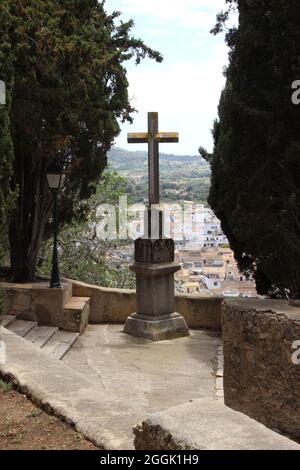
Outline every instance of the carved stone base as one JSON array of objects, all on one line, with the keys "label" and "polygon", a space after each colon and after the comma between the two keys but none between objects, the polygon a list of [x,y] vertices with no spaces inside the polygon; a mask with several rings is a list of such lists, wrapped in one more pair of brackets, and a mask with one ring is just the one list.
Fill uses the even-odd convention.
[{"label": "carved stone base", "polygon": [[132,268],[136,275],[136,288],[137,312],[128,318],[125,326],[124,333],[152,341],[158,341],[169,340],[190,335],[186,322],[180,314],[175,313],[174,274],[180,270],[180,265],[174,262],[174,241],[171,239],[139,239],[135,241],[135,262]]},{"label": "carved stone base", "polygon": [[125,326],[124,333],[149,340],[155,342],[166,340],[170,340],[178,338],[185,337],[190,335],[187,325],[183,317],[179,313],[174,313],[167,315],[152,317],[135,313],[128,318]]}]

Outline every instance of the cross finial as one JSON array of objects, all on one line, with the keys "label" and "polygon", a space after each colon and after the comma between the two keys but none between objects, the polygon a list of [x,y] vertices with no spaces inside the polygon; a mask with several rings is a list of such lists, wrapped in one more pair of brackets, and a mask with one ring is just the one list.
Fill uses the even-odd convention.
[{"label": "cross finial", "polygon": [[155,205],[160,203],[159,182],[159,143],[179,143],[179,137],[178,133],[163,133],[159,132],[158,121],[158,112],[148,112],[148,133],[132,133],[128,134],[128,143],[148,143],[149,180],[149,205]]}]

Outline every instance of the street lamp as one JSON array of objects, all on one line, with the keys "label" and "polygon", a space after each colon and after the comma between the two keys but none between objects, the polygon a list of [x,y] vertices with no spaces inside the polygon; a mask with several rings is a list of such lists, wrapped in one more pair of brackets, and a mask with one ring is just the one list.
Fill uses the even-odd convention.
[{"label": "street lamp", "polygon": [[6,103],[6,86],[4,81],[0,80],[0,109],[3,109],[5,107]]},{"label": "street lamp", "polygon": [[65,180],[65,175],[63,169],[63,165],[57,162],[53,162],[48,168],[46,173],[48,185],[50,190],[53,194],[54,200],[53,214],[54,236],[53,248],[52,269],[50,285],[50,288],[61,288],[59,268],[58,257],[57,241],[58,235],[58,213],[57,209],[58,193],[62,188]]}]

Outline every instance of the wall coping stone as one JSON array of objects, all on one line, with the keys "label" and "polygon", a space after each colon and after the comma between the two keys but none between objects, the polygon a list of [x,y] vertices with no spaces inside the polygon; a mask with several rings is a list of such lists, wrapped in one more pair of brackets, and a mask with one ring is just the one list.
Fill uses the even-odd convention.
[{"label": "wall coping stone", "polygon": [[294,307],[289,305],[288,301],[283,300],[261,299],[227,299],[223,301],[230,307],[241,310],[241,314],[244,312],[255,311],[259,313],[272,314],[282,315],[289,319],[293,321],[300,321],[300,307]]}]

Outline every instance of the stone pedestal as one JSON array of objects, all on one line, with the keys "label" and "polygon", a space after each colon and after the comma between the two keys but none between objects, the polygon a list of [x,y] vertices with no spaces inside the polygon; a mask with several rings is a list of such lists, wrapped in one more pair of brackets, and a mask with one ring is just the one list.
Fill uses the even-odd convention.
[{"label": "stone pedestal", "polygon": [[124,333],[154,341],[179,338],[180,337],[189,336],[189,330],[183,317],[175,311],[174,280],[174,275],[181,267],[174,262],[174,244],[173,240],[167,239],[159,239],[155,240],[147,239],[138,239],[135,243],[135,262],[132,268],[136,275],[137,303],[137,312],[128,318],[125,326]]}]

